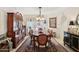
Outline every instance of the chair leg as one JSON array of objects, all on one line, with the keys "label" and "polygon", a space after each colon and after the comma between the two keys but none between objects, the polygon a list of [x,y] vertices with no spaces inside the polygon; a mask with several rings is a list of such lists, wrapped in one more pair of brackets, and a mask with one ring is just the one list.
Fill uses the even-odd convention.
[{"label": "chair leg", "polygon": [[37,47],[37,52],[39,52],[39,44]]}]

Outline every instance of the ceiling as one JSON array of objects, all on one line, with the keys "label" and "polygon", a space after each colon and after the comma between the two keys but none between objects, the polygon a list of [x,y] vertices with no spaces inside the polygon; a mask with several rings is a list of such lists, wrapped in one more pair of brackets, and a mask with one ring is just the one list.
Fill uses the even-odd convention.
[{"label": "ceiling", "polygon": [[[38,15],[39,13],[39,8],[37,7],[6,7],[2,8],[1,6],[0,10],[1,9],[7,12],[8,12],[12,11],[11,12],[15,11],[13,12],[17,11],[20,12],[24,14],[31,15]],[[42,14],[47,14],[52,12],[56,12],[62,10],[67,8],[65,8],[53,7],[43,7],[42,10]]]},{"label": "ceiling", "polygon": [[[0,7],[0,10],[4,10],[6,12],[19,12],[25,15],[38,15],[39,13],[39,8],[37,7]],[[79,11],[79,8],[75,7],[76,8],[72,7],[42,7],[42,11],[41,9],[42,15],[46,15],[60,12],[64,12],[69,10],[73,10],[71,11],[78,9]]]}]

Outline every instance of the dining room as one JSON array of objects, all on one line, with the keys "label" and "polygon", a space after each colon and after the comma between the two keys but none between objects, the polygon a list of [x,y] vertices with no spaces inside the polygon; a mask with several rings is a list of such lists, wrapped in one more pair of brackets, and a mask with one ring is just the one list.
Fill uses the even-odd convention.
[{"label": "dining room", "polygon": [[[79,8],[77,7],[0,7],[0,19],[1,17],[0,22],[0,52],[70,52],[79,51],[78,46],[78,39],[74,37],[71,33],[75,33],[76,29],[78,32],[78,16]],[[76,39],[76,41],[75,41],[72,39]],[[76,36],[78,37],[77,33]],[[71,39],[73,40],[70,40]]]}]

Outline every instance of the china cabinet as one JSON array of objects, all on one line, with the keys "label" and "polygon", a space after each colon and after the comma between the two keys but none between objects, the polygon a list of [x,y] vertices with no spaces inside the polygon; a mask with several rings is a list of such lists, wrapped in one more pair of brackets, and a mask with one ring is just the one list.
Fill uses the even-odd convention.
[{"label": "china cabinet", "polygon": [[25,34],[27,33],[22,31],[24,30],[25,31],[24,27],[25,28],[24,26],[23,28],[23,23],[22,25],[23,21],[22,14],[18,12],[17,13],[9,12],[7,14],[7,36],[12,38],[13,46],[13,48],[16,48],[20,43],[23,39],[24,38],[22,34],[24,33]]}]

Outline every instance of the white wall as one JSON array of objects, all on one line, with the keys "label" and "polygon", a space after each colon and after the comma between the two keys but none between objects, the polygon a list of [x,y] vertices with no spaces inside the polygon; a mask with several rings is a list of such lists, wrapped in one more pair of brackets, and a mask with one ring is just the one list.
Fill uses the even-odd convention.
[{"label": "white wall", "polygon": [[[79,9],[76,9],[76,8],[70,8],[68,10],[65,10],[59,14],[58,12],[59,16],[57,15],[58,16],[57,18],[58,25],[57,26],[59,27],[57,28],[57,37],[60,38],[62,41],[64,37],[64,31],[67,31],[69,26],[69,23],[71,20],[74,20],[75,22],[77,14],[79,14]],[[60,17],[59,17],[60,16]]]},{"label": "white wall", "polygon": [[[48,21],[48,29],[49,27],[49,18],[53,17],[57,17],[57,28],[49,28],[52,29],[55,33],[56,31],[56,35],[58,39],[59,38],[63,40],[64,35],[64,31],[67,31],[69,24],[70,20],[75,20],[78,13],[79,13],[79,9],[77,8],[70,8],[66,9],[60,10],[55,10],[58,11],[53,13],[53,11],[50,13],[43,16],[45,16],[47,21]],[[26,17],[27,19],[26,18],[25,21],[26,19],[25,23],[26,21],[27,23],[28,17],[27,13],[25,16],[25,19]],[[31,17],[35,15],[29,15]]]},{"label": "white wall", "polygon": [[[46,10],[44,9],[42,13],[43,13],[46,18],[46,19],[48,22],[48,29],[49,27],[49,18],[52,17],[57,17],[57,28],[56,29],[52,28],[49,29],[51,29],[57,33],[57,38],[59,38],[63,39],[64,36],[63,35],[64,31],[67,31],[68,25],[70,20],[76,20],[77,13],[78,15],[79,13],[79,8],[46,8]],[[19,9],[15,8],[14,9],[10,9],[10,10],[6,12],[12,11],[16,12],[17,11],[21,12],[23,15],[23,21],[24,19],[23,23],[26,24],[28,19],[27,15],[28,16],[31,16],[29,17],[36,15],[38,15],[38,10],[37,12],[38,8],[32,9],[33,8],[27,9],[29,8],[25,8],[21,9],[23,8],[17,8]],[[0,34],[4,33],[4,31],[5,33],[7,28],[3,28],[6,27],[6,22],[5,18],[6,18],[4,14],[6,13],[2,11],[0,11]],[[9,9],[8,7],[5,11],[8,9]],[[32,11],[31,12],[31,10],[32,10]],[[2,16],[1,17],[1,15],[2,15]]]},{"label": "white wall", "polygon": [[0,35],[6,33],[7,31],[7,22],[6,13],[4,11],[0,10]]}]

